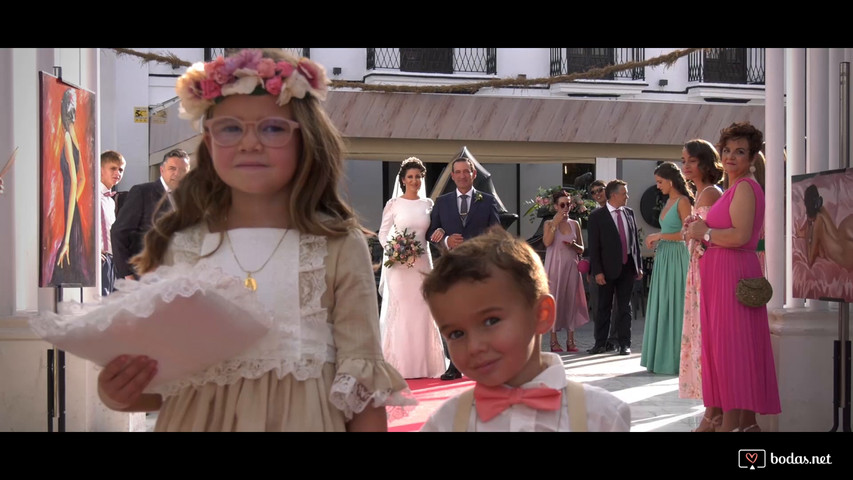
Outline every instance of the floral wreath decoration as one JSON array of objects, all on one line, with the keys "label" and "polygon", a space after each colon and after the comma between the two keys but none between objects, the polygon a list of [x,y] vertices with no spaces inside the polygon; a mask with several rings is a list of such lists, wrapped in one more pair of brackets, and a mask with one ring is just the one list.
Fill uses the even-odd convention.
[{"label": "floral wreath decoration", "polygon": [[590,212],[597,206],[596,202],[587,196],[587,191],[582,189],[576,190],[561,186],[546,187],[539,187],[535,197],[525,202],[529,207],[523,215],[529,217],[531,224],[538,218],[543,218],[552,216],[556,214],[556,209],[551,198],[554,193],[561,191],[566,191],[569,195],[571,201],[570,208],[570,217],[576,220],[582,221],[586,221]]},{"label": "floral wreath decoration", "polygon": [[176,81],[176,92],[180,100],[179,116],[184,119],[196,121],[202,118],[208,109],[227,96],[239,94],[268,94],[276,97],[276,105],[283,106],[293,98],[303,99],[308,94],[320,100],[325,100],[330,82],[323,66],[304,57],[299,59],[296,64],[284,60],[278,61],[263,57],[262,52],[256,49],[247,49],[226,57],[220,56],[208,63],[200,62],[194,64]]}]

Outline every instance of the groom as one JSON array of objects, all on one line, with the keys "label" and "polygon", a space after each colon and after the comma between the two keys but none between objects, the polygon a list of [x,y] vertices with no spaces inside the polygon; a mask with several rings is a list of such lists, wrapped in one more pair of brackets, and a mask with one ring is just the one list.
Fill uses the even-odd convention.
[{"label": "groom", "polygon": [[[477,172],[472,162],[464,156],[453,161],[451,177],[456,186],[456,190],[442,195],[437,198],[431,214],[431,223],[426,235],[431,241],[446,249],[456,248],[465,240],[479,235],[492,225],[500,223],[497,203],[494,196],[474,189],[473,184]],[[441,376],[442,380],[459,379],[462,375],[451,361],[448,370]],[[448,352],[446,344],[442,338],[446,356]]]},{"label": "groom", "polygon": [[613,180],[607,184],[604,191],[607,201],[604,205],[591,213],[588,220],[589,245],[591,274],[598,286],[598,313],[595,319],[594,337],[596,343],[587,353],[594,354],[607,352],[606,342],[610,328],[612,303],[608,300],[616,296],[617,313],[614,319],[614,331],[619,342],[618,355],[630,355],[632,311],[630,301],[635,279],[641,279],[643,274],[641,263],[639,238],[633,210],[625,206],[629,197],[626,183],[621,180]]}]

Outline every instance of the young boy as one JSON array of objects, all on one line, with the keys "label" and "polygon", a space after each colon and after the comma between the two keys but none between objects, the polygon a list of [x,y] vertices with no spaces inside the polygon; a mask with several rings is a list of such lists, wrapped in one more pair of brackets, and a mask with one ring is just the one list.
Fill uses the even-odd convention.
[{"label": "young boy", "polygon": [[550,330],[555,318],[555,300],[549,293],[548,281],[540,258],[528,244],[499,228],[493,227],[489,232],[467,241],[443,254],[423,283],[422,291],[442,336],[446,340],[452,361],[463,374],[477,382],[475,388],[449,399],[428,419],[421,431],[630,431],[630,409],[627,404],[603,389],[567,380],[562,361],[558,355],[541,351],[541,335]]},{"label": "young boy", "polygon": [[116,207],[113,188],[121,181],[126,165],[124,157],[118,151],[108,150],[101,154],[100,160],[101,170],[100,200],[101,212],[101,231],[102,289],[102,296],[109,295],[114,289],[115,277],[110,230],[116,218]]}]

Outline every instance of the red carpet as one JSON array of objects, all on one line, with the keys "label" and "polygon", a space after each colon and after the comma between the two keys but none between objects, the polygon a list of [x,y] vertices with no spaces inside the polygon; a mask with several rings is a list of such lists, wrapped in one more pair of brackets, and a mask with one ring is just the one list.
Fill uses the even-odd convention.
[{"label": "red carpet", "polygon": [[407,432],[419,430],[426,421],[431,413],[437,409],[446,399],[474,386],[474,382],[466,377],[457,380],[449,381],[443,381],[437,378],[406,379],[410,389],[419,403],[407,416],[397,419],[388,418],[388,432]]}]

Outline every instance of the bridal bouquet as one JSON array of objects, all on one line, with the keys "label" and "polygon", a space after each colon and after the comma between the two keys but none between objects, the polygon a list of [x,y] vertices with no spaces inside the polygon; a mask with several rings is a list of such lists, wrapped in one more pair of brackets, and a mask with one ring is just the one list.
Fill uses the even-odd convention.
[{"label": "bridal bouquet", "polygon": [[385,267],[390,267],[396,264],[405,264],[408,268],[412,268],[413,264],[418,256],[426,252],[420,241],[415,240],[415,232],[409,233],[405,228],[402,232],[398,232],[394,237],[389,240],[385,247],[385,255],[387,259],[384,263]]}]

